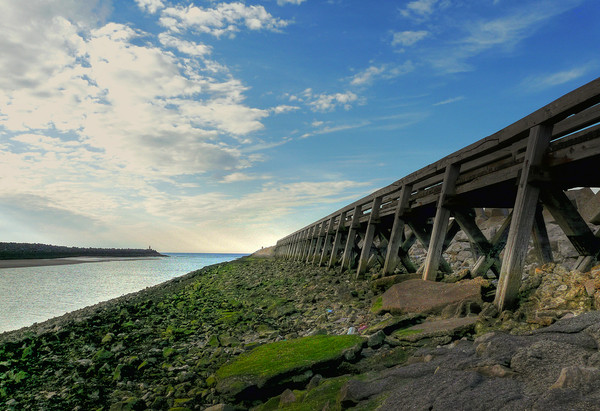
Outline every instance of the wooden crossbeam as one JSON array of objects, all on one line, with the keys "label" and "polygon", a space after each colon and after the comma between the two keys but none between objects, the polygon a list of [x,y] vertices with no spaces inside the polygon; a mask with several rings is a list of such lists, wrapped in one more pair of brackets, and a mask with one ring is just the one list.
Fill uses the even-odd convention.
[{"label": "wooden crossbeam", "polygon": [[374,198],[372,205],[368,225],[365,234],[362,248],[357,270],[356,277],[359,278],[366,272],[375,231],[379,222],[379,211],[382,201],[382,196]]},{"label": "wooden crossbeam", "polygon": [[480,256],[476,262],[472,270],[472,275],[473,277],[485,275],[491,268],[496,275],[500,276],[500,263],[499,254],[505,247],[512,218],[512,211],[507,217],[490,242],[490,250],[485,254]]},{"label": "wooden crossbeam", "polygon": [[544,185],[540,195],[544,205],[552,215],[567,237],[581,256],[591,256],[596,257],[600,248],[599,240],[590,229],[585,221],[563,191],[558,188],[548,185]]},{"label": "wooden crossbeam", "polygon": [[444,178],[438,202],[430,243],[428,249],[423,276],[423,280],[431,281],[435,281],[442,256],[443,249],[450,216],[450,209],[446,207],[445,203],[449,196],[453,195],[455,191],[455,186],[460,170],[460,165],[456,164],[451,164],[446,167]]},{"label": "wooden crossbeam", "polygon": [[495,300],[495,304],[500,311],[514,307],[521,282],[521,277],[534,220],[540,191],[539,187],[530,183],[536,171],[541,165],[544,154],[549,144],[552,133],[552,125],[541,124],[531,128],[516,197],[512,220],[509,232],[497,290]]}]

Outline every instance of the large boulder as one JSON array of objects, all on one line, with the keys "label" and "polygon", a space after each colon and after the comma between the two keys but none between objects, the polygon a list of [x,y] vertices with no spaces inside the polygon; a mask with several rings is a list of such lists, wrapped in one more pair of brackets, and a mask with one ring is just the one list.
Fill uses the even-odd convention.
[{"label": "large boulder", "polygon": [[453,284],[419,280],[410,280],[394,285],[382,295],[382,310],[391,312],[393,314],[417,313],[428,314],[435,314],[439,313],[450,305],[458,306],[469,303],[480,305],[482,304],[481,293],[482,282],[485,281],[477,277],[477,279],[461,281]]}]

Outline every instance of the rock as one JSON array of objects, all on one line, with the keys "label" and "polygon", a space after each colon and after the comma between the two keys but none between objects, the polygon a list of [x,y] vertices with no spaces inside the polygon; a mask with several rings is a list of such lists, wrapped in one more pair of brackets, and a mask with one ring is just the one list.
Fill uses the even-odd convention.
[{"label": "rock", "polygon": [[416,273],[411,273],[409,274],[401,274],[383,277],[379,279],[375,280],[371,282],[371,286],[374,291],[385,290],[389,289],[393,285],[405,281],[413,279],[417,279],[421,278],[421,275]]},{"label": "rock", "polygon": [[400,283],[393,286],[382,295],[382,310],[393,313],[421,313],[426,314],[439,313],[447,306],[453,304],[458,305],[466,301],[482,304],[481,295],[481,279],[475,279],[452,284],[438,282],[418,280],[411,280]]},{"label": "rock", "polygon": [[600,387],[600,368],[594,367],[572,366],[562,368],[559,376],[555,383],[549,389],[570,388],[586,391],[589,391],[593,386]]},{"label": "rock", "polygon": [[339,336],[325,335],[318,335],[263,345],[241,355],[231,362],[223,366],[216,372],[217,380],[217,390],[224,395],[240,399],[249,400],[255,398],[268,382],[268,389],[272,390],[281,385],[284,389],[286,384],[292,381],[286,380],[302,374],[307,376],[306,380],[322,368],[330,368],[333,364],[340,363],[346,358],[355,356],[360,350],[364,343],[364,339],[357,335],[343,335]]},{"label": "rock", "polygon": [[408,341],[413,342],[428,338],[432,338],[446,336],[458,336],[468,332],[472,331],[479,317],[463,317],[461,318],[455,318],[440,320],[434,320],[426,321],[420,324],[404,329],[398,331],[392,334],[392,337],[402,341]]},{"label": "rock", "polygon": [[204,410],[205,411],[235,411],[238,409],[237,408],[228,404],[221,403],[209,407]]},{"label": "rock", "polygon": [[386,334],[381,330],[373,334],[368,337],[367,343],[368,347],[378,347],[383,344],[384,341],[386,337]]},{"label": "rock", "polygon": [[284,407],[289,405],[297,401],[297,399],[295,395],[292,390],[288,389],[286,389],[280,396],[280,400],[279,405],[280,407]]}]

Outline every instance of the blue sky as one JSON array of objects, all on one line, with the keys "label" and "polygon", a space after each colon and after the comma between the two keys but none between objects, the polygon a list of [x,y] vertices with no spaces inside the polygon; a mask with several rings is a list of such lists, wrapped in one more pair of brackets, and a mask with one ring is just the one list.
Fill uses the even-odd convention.
[{"label": "blue sky", "polygon": [[204,252],[249,252],[275,243],[278,239],[364,195],[500,129],[600,75],[600,3],[596,0],[449,0],[379,1],[338,0],[190,1],[144,0],[119,1],[35,0],[24,2],[0,0],[0,213],[0,241],[37,242],[66,245],[112,247],[152,247],[161,251]]}]

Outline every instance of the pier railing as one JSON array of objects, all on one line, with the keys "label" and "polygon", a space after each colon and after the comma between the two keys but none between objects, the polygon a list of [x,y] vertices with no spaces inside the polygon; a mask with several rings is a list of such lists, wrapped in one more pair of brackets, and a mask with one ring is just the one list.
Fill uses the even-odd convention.
[{"label": "pier railing", "polygon": [[[409,250],[418,240],[428,251],[422,270],[424,280],[435,281],[440,273],[452,270],[442,256],[455,235],[462,230],[475,247],[476,263],[471,269],[473,275],[483,275],[491,270],[500,278],[494,303],[501,309],[510,308],[517,296],[526,255],[531,236],[543,260],[550,261],[552,255],[542,213],[544,208],[550,212],[580,255],[574,269],[585,270],[596,260],[600,252],[600,239],[596,237],[563,191],[576,187],[600,187],[600,78],[565,95],[505,128],[358,200],[279,240],[276,246],[276,254],[283,257],[331,267],[338,266],[343,270],[354,269],[359,278],[375,260],[379,262],[384,275],[391,274],[400,264],[408,273],[419,270],[409,256]],[[493,238],[487,239],[476,224],[474,208],[508,208],[513,210]],[[504,249],[502,261],[499,256]]]}]

